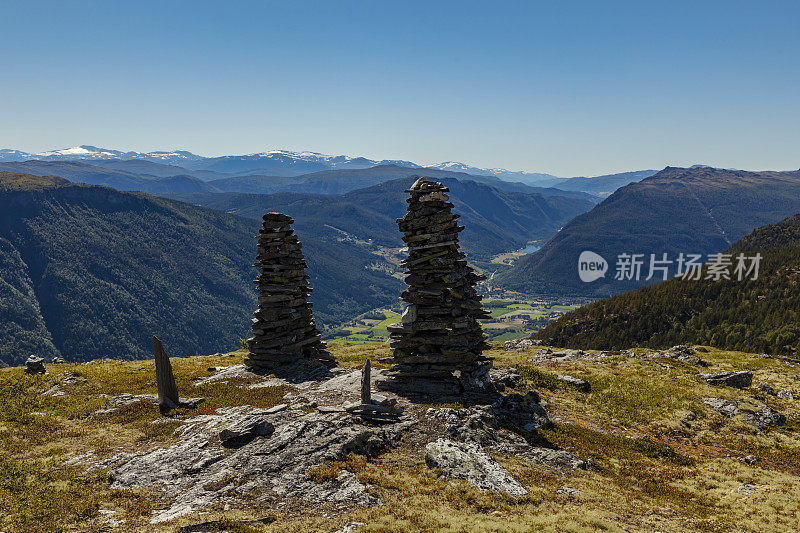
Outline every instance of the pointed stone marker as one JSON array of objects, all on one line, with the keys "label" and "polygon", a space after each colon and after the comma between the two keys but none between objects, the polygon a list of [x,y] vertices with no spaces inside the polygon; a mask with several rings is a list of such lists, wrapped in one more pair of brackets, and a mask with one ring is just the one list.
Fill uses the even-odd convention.
[{"label": "pointed stone marker", "polygon": [[153,336],[153,340],[156,370],[156,376],[158,392],[158,400],[160,406],[174,409],[178,407],[180,403],[178,392],[169,358],[165,351],[161,342],[157,337]]},{"label": "pointed stone marker", "polygon": [[368,405],[372,403],[371,398],[371,364],[369,358],[365,362],[362,372],[361,395],[361,401],[362,405]]}]

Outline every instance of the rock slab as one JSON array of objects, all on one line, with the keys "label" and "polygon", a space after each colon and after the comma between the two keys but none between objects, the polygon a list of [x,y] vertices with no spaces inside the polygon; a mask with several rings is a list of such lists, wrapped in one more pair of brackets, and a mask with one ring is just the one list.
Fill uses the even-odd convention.
[{"label": "rock slab", "polygon": [[723,385],[741,389],[749,387],[752,383],[753,375],[750,371],[733,371],[731,372],[720,372],[705,374],[701,376],[707,383],[714,385]]},{"label": "rock slab", "polygon": [[428,467],[440,469],[448,479],[464,479],[480,490],[502,491],[514,496],[524,496],[528,491],[506,470],[476,444],[459,443],[446,439],[439,439],[426,446],[425,460]]}]

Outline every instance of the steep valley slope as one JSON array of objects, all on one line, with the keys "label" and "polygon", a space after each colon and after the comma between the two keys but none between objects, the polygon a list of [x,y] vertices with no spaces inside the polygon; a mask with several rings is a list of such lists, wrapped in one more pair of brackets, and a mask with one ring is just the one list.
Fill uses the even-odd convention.
[{"label": "steep valley slope", "polygon": [[[592,297],[607,297],[659,281],[658,271],[650,281],[645,279],[648,275],[648,263],[644,264],[639,279],[615,279],[618,257],[622,254],[640,254],[645,261],[649,261],[651,254],[675,262],[680,254],[700,254],[705,262],[708,254],[720,252],[757,227],[775,223],[800,211],[800,172],[749,172],[702,167],[686,169],[668,167],[653,176],[621,188],[591,210],[570,221],[540,250],[519,260],[510,270],[496,277],[495,282],[508,289],[538,294]],[[578,258],[583,251],[594,251],[608,262],[608,271],[604,277],[590,283],[583,283],[578,275]]]},{"label": "steep valley slope", "polygon": [[[636,346],[662,348],[678,344],[708,344],[719,348],[771,353],[796,354],[800,351],[800,215],[796,215],[776,224],[758,228],[738,241],[725,252],[731,256],[730,279],[718,279],[705,268],[699,280],[675,278],[652,286],[642,288],[582,307],[562,317],[539,333],[538,338],[549,344],[582,348],[609,349]],[[756,280],[751,273],[739,279],[733,272],[740,254],[747,258],[761,256]]]},{"label": "steep valley slope", "polygon": [[[99,357],[140,358],[150,354],[150,336],[156,334],[180,356],[233,348],[247,333],[256,295],[252,285],[257,221],[139,193],[125,193],[103,187],[76,185],[60,178],[0,173],[0,247],[3,252],[0,264],[0,363],[17,364],[32,353],[48,357],[59,354],[71,360],[87,360]],[[300,233],[316,293],[312,297],[318,322],[335,322],[394,301],[403,283],[387,274],[368,268],[377,258],[367,250],[349,243],[331,243]]]}]

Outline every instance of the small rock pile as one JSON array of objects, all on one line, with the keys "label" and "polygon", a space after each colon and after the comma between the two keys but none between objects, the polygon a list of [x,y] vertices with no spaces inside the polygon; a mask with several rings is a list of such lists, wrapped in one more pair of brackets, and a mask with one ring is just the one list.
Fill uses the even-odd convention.
[{"label": "small rock pile", "polygon": [[397,406],[397,400],[393,398],[388,398],[383,395],[371,395],[371,361],[367,359],[362,371],[361,384],[361,403],[347,403],[342,407],[348,412],[359,416],[366,421],[380,423],[392,423],[398,421],[399,417],[402,413],[402,409]]},{"label": "small rock pile", "polygon": [[46,374],[46,369],[44,365],[44,359],[38,356],[34,355],[30,355],[26,361],[26,366],[24,372],[28,374]]},{"label": "small rock pile", "polygon": [[334,359],[326,351],[313,319],[311,305],[306,299],[312,289],[309,285],[305,269],[307,265],[301,250],[301,244],[290,226],[295,221],[283,213],[269,213],[263,216],[263,225],[258,237],[257,262],[253,265],[261,270],[255,282],[259,290],[258,307],[252,320],[253,335],[248,341],[249,350],[248,365],[258,367],[270,367],[307,360],[330,360]]},{"label": "small rock pile", "polygon": [[452,213],[453,204],[449,202],[449,188],[421,177],[406,192],[410,194],[406,216],[397,221],[410,254],[403,264],[409,270],[405,280],[408,287],[400,297],[409,304],[402,316],[402,323],[389,325],[390,343],[396,364],[390,373],[393,387],[424,394],[439,395],[459,394],[465,391],[482,391],[491,386],[488,376],[491,360],[480,355],[487,345],[479,320],[490,316],[483,308],[474,284],[485,278],[476,274],[467,264],[464,253],[459,250],[458,233],[465,228],[457,224],[458,215]]}]

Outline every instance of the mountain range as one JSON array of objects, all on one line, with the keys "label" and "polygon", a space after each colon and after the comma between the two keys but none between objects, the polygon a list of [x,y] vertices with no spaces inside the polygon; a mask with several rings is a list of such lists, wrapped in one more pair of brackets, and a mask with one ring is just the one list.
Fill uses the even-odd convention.
[{"label": "mountain range", "polygon": [[174,166],[140,160],[91,160],[91,164],[85,161],[30,160],[13,162],[0,162],[0,171],[23,173],[42,176],[57,175],[78,183],[107,186],[126,191],[140,191],[158,195],[177,193],[208,192],[236,192],[257,193],[300,192],[322,194],[340,194],[399,178],[422,174],[436,178],[452,178],[486,183],[503,190],[580,199],[595,202],[598,198],[590,194],[579,191],[567,191],[549,187],[536,187],[517,182],[508,182],[493,176],[480,176],[450,171],[406,167],[393,164],[354,169],[327,170],[294,176],[263,175],[259,174],[230,175],[207,170],[193,171]]},{"label": "mountain range", "polygon": [[420,165],[409,161],[399,160],[375,160],[363,157],[336,156],[307,151],[297,152],[285,150],[274,150],[244,155],[229,155],[218,157],[203,157],[184,150],[144,152],[109,149],[86,145],[81,145],[71,148],[34,153],[11,149],[0,149],[0,162],[24,161],[33,159],[46,161],[133,160],[141,160],[178,166],[191,170],[203,170],[227,173],[261,173],[288,176],[297,175],[326,170],[367,168],[379,165],[393,165],[416,168],[428,167],[440,170],[448,170],[473,174],[490,175],[513,181],[532,182],[556,178],[549,174],[510,171],[503,169],[483,169],[456,162],[448,162],[432,165]]},{"label": "mountain range", "polygon": [[[334,239],[344,232],[359,239],[390,247],[403,247],[395,219],[402,217],[407,207],[405,190],[415,181],[416,177],[403,177],[339,195],[325,195],[305,193],[247,194],[174,194],[169,197],[182,201],[255,219],[259,219],[264,212],[275,211],[291,213],[298,227],[307,234]],[[462,216],[460,221],[467,227],[461,235],[462,245],[472,259],[485,259],[492,255],[523,247],[530,241],[547,239],[556,233],[562,225],[594,205],[592,201],[585,199],[505,191],[484,183],[447,177],[435,176],[450,189],[454,211]]]},{"label": "mountain range", "polygon": [[556,187],[560,190],[571,191],[581,191],[605,198],[621,187],[633,183],[638,182],[657,173],[657,170],[643,170],[593,177],[577,177],[564,179],[560,178],[556,181],[551,183],[549,181],[550,186]]},{"label": "mountain range", "polygon": [[776,224],[758,228],[734,244],[725,252],[735,258],[742,254],[748,259],[760,255],[757,275],[735,276],[731,266],[730,279],[710,277],[708,266],[703,270],[699,280],[677,278],[590,304],[564,316],[541,331],[537,337],[547,344],[588,349],[618,349],[640,346],[664,348],[680,344],[698,344],[739,351],[793,354],[800,350],[800,215],[795,215]]},{"label": "mountain range", "polygon": [[[102,357],[137,358],[148,356],[150,335],[156,334],[173,347],[174,355],[189,355],[229,349],[246,334],[256,297],[251,285],[255,235],[263,212],[278,210],[291,214],[304,247],[314,291],[315,316],[321,325],[336,325],[366,311],[394,303],[403,286],[375,245],[402,247],[395,220],[405,212],[405,191],[415,178],[403,177],[343,194],[279,193],[268,195],[211,192],[171,195],[188,203],[94,185],[75,184],[62,177],[0,172],[0,318],[0,351],[5,364],[20,363],[31,353],[80,360]],[[506,191],[475,181],[441,177],[452,190],[453,201],[468,229],[462,235],[465,249],[473,260],[523,246],[531,240],[548,238],[572,217],[592,207],[592,200]],[[2,165],[35,168],[42,174],[55,169],[88,179],[114,179],[116,184],[141,185],[143,179],[153,186],[182,178],[147,178],[122,170],[113,171],[76,161],[35,161]],[[188,183],[212,185],[187,176]]]},{"label": "mountain range", "polygon": [[[250,192],[265,193],[280,192],[282,186],[288,187],[297,183],[291,179],[318,173],[317,178],[323,178],[325,171],[355,171],[373,168],[395,169],[390,179],[402,177],[397,169],[404,168],[417,174],[423,171],[449,177],[469,176],[475,181],[490,183],[500,188],[525,192],[534,192],[524,187],[543,188],[554,188],[564,191],[578,191],[603,198],[621,186],[647,177],[656,171],[637,171],[592,177],[562,178],[546,173],[512,171],[500,168],[482,168],[458,162],[447,162],[423,165],[403,160],[376,160],[364,157],[336,156],[307,151],[271,150],[255,154],[206,157],[182,150],[143,152],[118,150],[83,145],[70,148],[34,153],[11,149],[0,149],[0,163],[49,162],[71,162],[88,164],[106,169],[136,174],[144,178],[167,178],[177,176],[190,176],[202,181],[219,181],[238,190],[222,188],[230,192]],[[5,166],[4,171],[37,173],[35,168]],[[369,183],[353,186],[350,190],[374,184]],[[156,192],[148,190],[149,183],[143,183],[143,191]],[[258,190],[240,190],[251,185]],[[357,181],[361,178],[356,172],[352,178]],[[302,190],[297,192],[326,192]]]},{"label": "mountain range", "polygon": [[[800,172],[752,172],[716,169],[710,167],[682,168],[668,167],[658,173],[639,182],[622,187],[589,211],[572,220],[538,251],[522,258],[509,270],[495,277],[495,283],[509,289],[536,294],[606,297],[660,281],[663,272],[654,271],[654,277],[648,281],[650,255],[676,263],[681,253],[701,255],[704,263],[709,254],[723,251],[738,239],[758,227],[775,223],[800,211]],[[605,276],[590,282],[582,282],[578,274],[578,260],[584,250],[594,252],[607,262],[608,268]],[[639,279],[615,279],[620,254],[641,255],[642,264]]]}]

